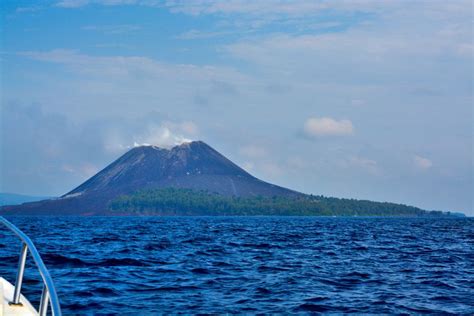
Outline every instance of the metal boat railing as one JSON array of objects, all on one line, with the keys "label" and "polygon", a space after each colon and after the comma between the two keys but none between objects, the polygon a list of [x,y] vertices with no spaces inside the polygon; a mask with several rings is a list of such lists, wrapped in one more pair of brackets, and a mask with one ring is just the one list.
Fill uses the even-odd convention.
[{"label": "metal boat railing", "polygon": [[41,258],[35,246],[30,239],[30,238],[14,225],[3,217],[0,215],[0,221],[22,241],[21,251],[20,253],[17,273],[13,299],[9,304],[16,305],[22,304],[20,303],[21,289],[25,268],[25,266],[28,250],[32,257],[41,276],[43,283],[43,290],[38,311],[40,316],[46,315],[48,310],[48,302],[50,304],[52,315],[57,316],[61,316],[61,311],[58,298],[52,279]]}]

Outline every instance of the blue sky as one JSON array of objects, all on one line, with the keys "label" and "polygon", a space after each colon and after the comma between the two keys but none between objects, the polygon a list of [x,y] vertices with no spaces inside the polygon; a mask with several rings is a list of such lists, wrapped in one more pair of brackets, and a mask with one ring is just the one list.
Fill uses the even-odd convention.
[{"label": "blue sky", "polygon": [[98,171],[135,144],[151,143],[168,147],[187,139],[202,139],[255,175],[265,180],[308,193],[406,203],[425,208],[461,211],[473,215],[473,58],[472,3],[468,1],[249,1],[60,0],[56,1],[2,1],[1,27],[1,191],[39,195],[57,195],[65,193]]}]

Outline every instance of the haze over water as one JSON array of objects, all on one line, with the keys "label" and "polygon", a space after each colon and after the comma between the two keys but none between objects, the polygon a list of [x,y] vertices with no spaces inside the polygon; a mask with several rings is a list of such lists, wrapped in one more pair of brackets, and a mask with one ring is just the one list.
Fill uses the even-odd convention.
[{"label": "haze over water", "polygon": [[[64,315],[134,314],[149,315],[174,312],[197,313],[261,313],[314,312],[401,313],[416,314],[424,312],[467,314],[474,313],[474,243],[474,218],[361,218],[267,217],[120,217],[116,218],[94,217],[10,217],[9,219],[32,238],[50,271],[58,291]],[[13,282],[20,245],[17,240],[2,230],[0,234],[0,274]],[[34,269],[27,268],[24,293],[33,301],[38,301],[41,290]]]}]

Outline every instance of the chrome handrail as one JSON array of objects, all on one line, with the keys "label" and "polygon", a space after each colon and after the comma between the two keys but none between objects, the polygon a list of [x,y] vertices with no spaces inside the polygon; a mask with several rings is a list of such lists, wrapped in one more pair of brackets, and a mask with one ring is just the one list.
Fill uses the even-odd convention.
[{"label": "chrome handrail", "polygon": [[48,302],[50,303],[52,315],[57,316],[61,316],[61,310],[58,297],[51,277],[42,260],[35,246],[28,236],[10,222],[0,215],[0,221],[22,241],[22,246],[19,261],[13,299],[10,304],[15,305],[21,304],[20,299],[21,289],[28,250],[32,257],[40,274],[43,281],[43,293],[40,301],[39,314],[40,316],[46,315],[48,308]]}]

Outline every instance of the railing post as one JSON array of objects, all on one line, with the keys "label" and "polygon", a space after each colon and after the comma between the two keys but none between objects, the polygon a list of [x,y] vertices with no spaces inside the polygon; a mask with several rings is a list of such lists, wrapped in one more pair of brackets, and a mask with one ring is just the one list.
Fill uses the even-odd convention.
[{"label": "railing post", "polygon": [[[27,255],[29,252],[41,276],[45,289],[43,289],[43,294],[41,299],[40,310],[42,310],[42,314],[46,314],[50,309],[52,316],[61,316],[62,314],[58,298],[52,279],[41,258],[35,246],[27,235],[26,235],[14,225],[4,218],[5,217],[0,216],[0,224],[3,224],[11,231],[22,240],[22,246],[18,266],[15,288],[14,287],[13,300],[8,304],[13,305],[23,305],[20,301],[21,295],[21,288],[23,280]],[[0,308],[0,315],[2,311]]]},{"label": "railing post", "polygon": [[46,286],[47,285],[44,285],[40,303],[39,310],[39,316],[46,316],[48,308],[49,296],[49,292]]},{"label": "railing post", "polygon": [[20,301],[21,289],[24,274],[26,258],[27,254],[28,246],[24,243],[22,243],[21,253],[20,254],[17,273],[13,299],[12,304],[15,305],[21,305]]}]

